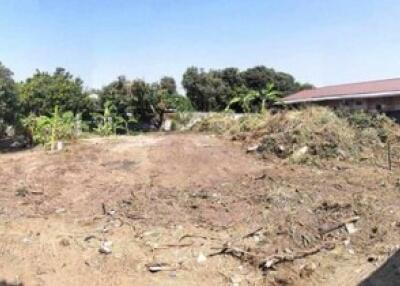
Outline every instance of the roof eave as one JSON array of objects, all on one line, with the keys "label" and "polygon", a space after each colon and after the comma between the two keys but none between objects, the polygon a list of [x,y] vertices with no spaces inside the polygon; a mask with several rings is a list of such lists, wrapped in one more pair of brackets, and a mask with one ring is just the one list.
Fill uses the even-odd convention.
[{"label": "roof eave", "polygon": [[311,102],[331,101],[336,100],[349,99],[370,98],[387,97],[391,97],[400,95],[400,90],[396,91],[385,92],[375,93],[369,93],[351,94],[339,95],[323,97],[301,98],[303,99],[288,99],[286,101],[284,97],[281,101],[286,104],[306,103]]}]

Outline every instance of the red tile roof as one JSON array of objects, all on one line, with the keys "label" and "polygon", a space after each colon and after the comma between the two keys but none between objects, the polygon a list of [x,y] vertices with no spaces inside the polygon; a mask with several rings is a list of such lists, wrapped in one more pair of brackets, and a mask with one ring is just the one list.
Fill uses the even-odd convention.
[{"label": "red tile roof", "polygon": [[308,102],[319,101],[334,100],[348,98],[382,97],[400,95],[400,78],[381,80],[347,84],[330,86],[301,91],[283,98],[283,102],[288,103],[293,103]]}]

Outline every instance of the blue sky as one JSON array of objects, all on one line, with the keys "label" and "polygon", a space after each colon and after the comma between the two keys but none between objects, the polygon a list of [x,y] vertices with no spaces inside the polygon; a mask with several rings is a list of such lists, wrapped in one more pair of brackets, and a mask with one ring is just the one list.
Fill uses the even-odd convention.
[{"label": "blue sky", "polygon": [[31,75],[36,69],[52,71],[59,65],[84,79],[86,87],[100,87],[122,74],[130,78],[140,78],[154,82],[164,75],[172,75],[179,82],[186,67],[193,65],[206,68],[220,68],[234,66],[244,69],[256,65],[263,65],[291,73],[301,81],[312,83],[316,86],[364,80],[400,77],[400,2],[396,0],[241,0],[19,0],[0,0],[0,61],[13,70],[17,80],[22,80]]}]

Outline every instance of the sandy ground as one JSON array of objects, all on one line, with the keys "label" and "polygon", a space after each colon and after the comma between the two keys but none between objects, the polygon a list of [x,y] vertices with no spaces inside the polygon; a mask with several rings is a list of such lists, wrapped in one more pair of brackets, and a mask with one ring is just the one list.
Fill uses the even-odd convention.
[{"label": "sandy ground", "polygon": [[[400,190],[397,173],[373,166],[327,161],[323,166],[315,167],[295,165],[273,158],[259,158],[245,152],[242,146],[210,135],[186,134],[154,134],[141,136],[82,140],[57,153],[50,153],[40,149],[0,154],[0,280],[1,285],[264,285],[394,285],[396,274],[388,281],[362,282],[383,264],[400,247]],[[101,253],[102,245],[108,246],[112,253]]]}]

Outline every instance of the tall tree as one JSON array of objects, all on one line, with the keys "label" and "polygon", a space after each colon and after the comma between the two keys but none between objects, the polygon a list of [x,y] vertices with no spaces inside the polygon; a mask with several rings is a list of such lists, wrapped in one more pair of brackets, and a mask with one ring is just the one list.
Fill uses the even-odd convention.
[{"label": "tall tree", "polygon": [[11,70],[6,67],[0,62],[0,126],[2,122],[11,124],[15,122],[18,105],[17,97],[16,92],[16,87],[15,83],[13,79],[13,74]]},{"label": "tall tree", "polygon": [[76,113],[90,114],[90,101],[86,93],[84,93],[82,88],[83,82],[80,78],[75,77],[63,68],[57,68],[53,74],[51,74],[37,70],[35,74],[30,78],[29,78],[20,86],[20,98],[26,113],[33,113],[37,115],[50,115],[57,105],[62,112],[69,111]]},{"label": "tall tree", "polygon": [[172,95],[177,93],[177,88],[176,83],[174,78],[165,76],[166,77],[161,78],[160,83],[160,88],[166,90],[168,94]]},{"label": "tall tree", "polygon": [[186,95],[191,101],[194,108],[201,111],[219,111],[224,109],[228,101],[229,87],[224,81],[221,76],[221,71],[214,71],[206,72],[203,70],[195,67],[191,67],[186,70],[183,76],[182,84],[186,91]]},{"label": "tall tree", "polygon": [[266,87],[268,82],[273,82],[274,78],[275,72],[273,69],[267,68],[264,66],[257,66],[248,69],[242,73],[242,76],[245,82],[246,87],[250,89],[260,91]]}]

